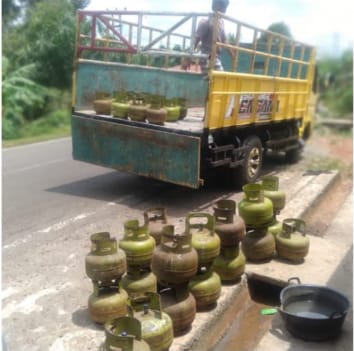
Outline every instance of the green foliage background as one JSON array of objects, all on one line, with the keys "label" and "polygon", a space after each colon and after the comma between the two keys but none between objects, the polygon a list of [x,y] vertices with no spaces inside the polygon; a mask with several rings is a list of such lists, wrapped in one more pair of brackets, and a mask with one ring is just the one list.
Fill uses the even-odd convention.
[{"label": "green foliage background", "polygon": [[[2,0],[2,38],[3,42],[2,61],[2,139],[6,140],[26,138],[36,135],[70,135],[70,96],[75,37],[75,15],[77,10],[86,7],[90,0]],[[320,102],[328,108],[329,114],[339,116],[352,114],[353,108],[353,52],[347,51],[338,58],[325,58],[318,61],[318,80]],[[291,37],[290,29],[284,22],[270,24],[269,30],[278,32]],[[133,58],[137,62],[143,61],[147,58],[141,55]],[[156,57],[153,66],[161,66],[161,58]]]},{"label": "green foliage background", "polygon": [[332,58],[324,58],[318,62],[318,73],[319,77],[318,81],[319,89],[319,101],[325,105],[328,109],[328,115],[337,116],[351,119],[353,111],[353,52],[349,50],[343,53],[340,58],[336,59]]},{"label": "green foliage background", "polygon": [[75,18],[76,10],[88,6],[89,0],[2,0],[2,13],[3,17],[2,26],[3,41],[2,62],[2,140],[24,138],[34,134],[49,133],[55,128],[62,134],[61,127],[64,123],[69,134],[70,114],[70,91],[75,38]]}]

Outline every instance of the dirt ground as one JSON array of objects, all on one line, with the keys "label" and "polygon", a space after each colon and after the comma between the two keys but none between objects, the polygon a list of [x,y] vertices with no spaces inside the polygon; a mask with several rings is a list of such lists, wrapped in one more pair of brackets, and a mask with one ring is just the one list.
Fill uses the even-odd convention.
[{"label": "dirt ground", "polygon": [[296,167],[302,167],[307,170],[311,169],[319,171],[321,170],[338,169],[340,172],[340,176],[334,186],[319,202],[315,210],[304,218],[307,224],[307,228],[308,232],[314,235],[322,236],[323,235],[345,199],[352,190],[353,182],[353,142],[352,135],[337,132],[327,129],[323,131],[314,133],[306,146],[303,158]]}]

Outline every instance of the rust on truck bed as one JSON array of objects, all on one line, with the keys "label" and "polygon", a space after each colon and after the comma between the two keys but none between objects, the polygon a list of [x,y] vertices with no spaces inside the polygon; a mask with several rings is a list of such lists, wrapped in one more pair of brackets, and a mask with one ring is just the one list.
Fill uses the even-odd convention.
[{"label": "rust on truck bed", "polygon": [[[200,139],[196,137],[146,128],[142,129],[131,125],[126,125],[87,117],[82,117],[73,115],[72,119],[73,147],[73,158],[79,160],[131,173],[193,188],[198,188],[201,182],[199,169],[200,159]],[[161,165],[161,159],[166,161]]]}]

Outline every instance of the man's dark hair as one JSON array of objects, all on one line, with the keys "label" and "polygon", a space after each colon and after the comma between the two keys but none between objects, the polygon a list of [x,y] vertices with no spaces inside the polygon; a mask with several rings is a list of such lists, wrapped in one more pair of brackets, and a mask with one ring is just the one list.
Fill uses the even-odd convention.
[{"label": "man's dark hair", "polygon": [[218,11],[225,12],[227,8],[228,4],[229,6],[229,1],[227,0],[213,0],[212,3],[212,10],[214,11]]}]

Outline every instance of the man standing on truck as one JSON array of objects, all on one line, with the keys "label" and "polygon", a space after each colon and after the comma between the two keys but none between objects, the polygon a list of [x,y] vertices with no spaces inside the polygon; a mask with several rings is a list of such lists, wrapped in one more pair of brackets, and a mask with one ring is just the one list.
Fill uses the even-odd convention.
[{"label": "man standing on truck", "polygon": [[[199,23],[197,28],[195,41],[194,46],[195,51],[201,42],[201,54],[207,54],[209,57],[208,59],[201,59],[200,62],[202,73],[207,73],[209,68],[209,62],[212,47],[213,33],[213,23],[215,16],[213,15],[206,19],[202,19]],[[229,2],[228,0],[213,0],[212,5],[212,11],[217,12],[225,13],[228,6]],[[224,22],[221,18],[218,23],[217,41],[224,43],[226,42],[226,36],[224,28]],[[215,65],[213,69],[223,71],[222,63],[220,57],[220,48],[217,48],[215,60]]]}]

